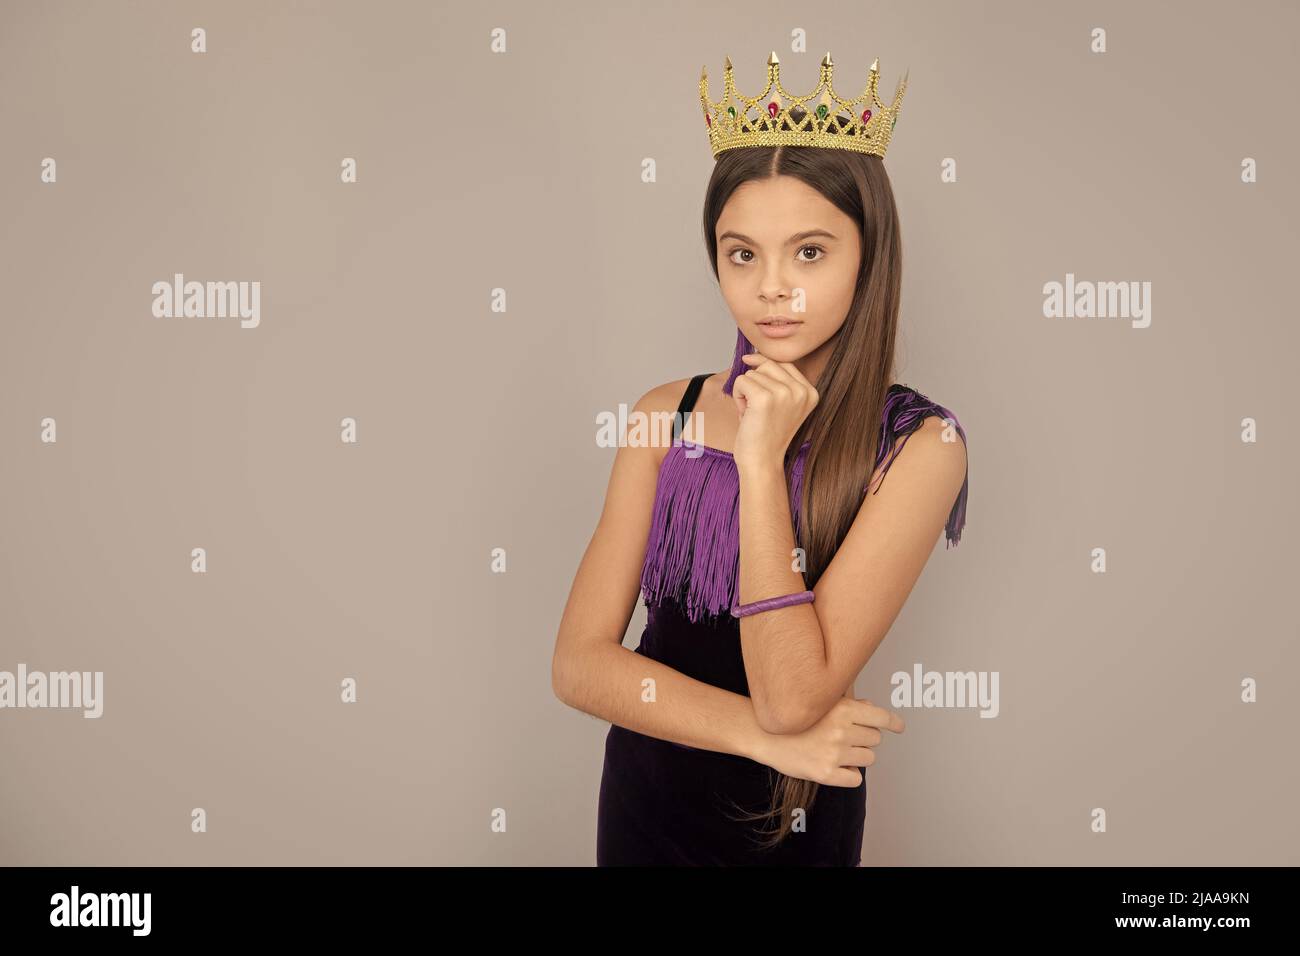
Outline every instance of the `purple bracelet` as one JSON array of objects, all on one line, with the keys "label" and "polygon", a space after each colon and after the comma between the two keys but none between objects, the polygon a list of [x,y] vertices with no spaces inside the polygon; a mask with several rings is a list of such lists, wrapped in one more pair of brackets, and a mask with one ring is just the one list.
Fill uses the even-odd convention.
[{"label": "purple bracelet", "polygon": [[747,604],[735,604],[731,609],[731,616],[738,618],[765,611],[800,604],[813,602],[815,596],[812,589],[780,596],[761,600]]}]

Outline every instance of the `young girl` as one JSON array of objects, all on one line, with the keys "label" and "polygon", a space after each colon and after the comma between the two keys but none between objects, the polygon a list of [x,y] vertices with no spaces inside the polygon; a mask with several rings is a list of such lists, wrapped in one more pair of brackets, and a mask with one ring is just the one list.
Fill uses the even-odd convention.
[{"label": "young girl", "polygon": [[[901,275],[900,225],[883,161],[906,81],[887,108],[877,97],[875,62],[865,94],[850,102],[833,94],[829,52],[816,90],[802,98],[783,91],[774,52],[766,90],[753,100],[736,94],[728,58],[723,101],[711,103],[703,76],[700,91],[716,162],[703,205],[709,260],[739,332],[732,367],[655,387],[634,408],[652,419],[675,412],[671,442],[619,448],[602,513],[577,573],[560,625],[553,666],[554,689],[563,702],[609,721],[599,799],[596,864],[781,865],[859,865],[865,821],[866,773],[884,731],[903,732],[899,715],[851,695],[855,680],[898,614],[942,532],[955,545],[964,524],[967,489],[966,434],[952,413],[909,386],[892,382]],[[647,625],[634,652],[621,646],[639,592],[647,604]],[[823,89],[817,110],[802,105]]]}]

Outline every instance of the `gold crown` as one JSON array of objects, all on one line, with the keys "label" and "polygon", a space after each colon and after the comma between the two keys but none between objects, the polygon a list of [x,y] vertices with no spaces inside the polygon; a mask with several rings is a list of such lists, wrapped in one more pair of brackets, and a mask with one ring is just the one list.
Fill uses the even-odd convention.
[{"label": "gold crown", "polygon": [[[832,87],[833,64],[829,51],[822,60],[819,85],[803,97],[792,95],[780,85],[780,63],[774,50],[768,60],[768,82],[763,92],[753,99],[742,95],[735,88],[731,59],[726,57],[723,99],[714,104],[709,100],[707,70],[702,67],[700,94],[714,157],[726,149],[750,146],[810,146],[847,149],[883,157],[889,144],[908,80],[906,72],[889,107],[882,103],[877,95],[878,58],[872,62],[866,90],[854,100],[844,100]],[[803,105],[821,91],[820,103],[812,110]],[[792,111],[802,107],[803,115],[797,121]],[[777,92],[767,99],[774,86]],[[790,104],[783,106],[782,97]]]}]

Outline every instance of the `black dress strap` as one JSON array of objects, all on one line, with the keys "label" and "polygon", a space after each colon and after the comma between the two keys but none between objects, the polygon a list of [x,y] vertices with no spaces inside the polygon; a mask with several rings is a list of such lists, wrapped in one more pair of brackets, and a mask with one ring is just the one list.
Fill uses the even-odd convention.
[{"label": "black dress strap", "polygon": [[693,376],[685,390],[674,417],[672,443],[677,443],[684,428],[686,415],[690,413],[696,402],[704,382],[713,373],[707,372]]}]

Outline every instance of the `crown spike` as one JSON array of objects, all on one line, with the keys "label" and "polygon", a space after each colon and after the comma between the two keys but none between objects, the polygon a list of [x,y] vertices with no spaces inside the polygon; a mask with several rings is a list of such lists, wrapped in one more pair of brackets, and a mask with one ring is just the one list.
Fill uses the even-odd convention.
[{"label": "crown spike", "polygon": [[725,70],[729,71],[733,70],[732,60],[731,62],[729,55],[725,57]]},{"label": "crown spike", "polygon": [[896,112],[899,107],[906,88],[908,74],[905,70],[905,75],[900,81],[897,87],[890,109]]},{"label": "crown spike", "polygon": [[828,68],[834,65],[833,64],[831,56],[831,53],[828,51],[823,58],[820,65],[824,68]]},{"label": "crown spike", "polygon": [[869,69],[871,73],[879,73],[879,61],[877,56],[873,61]]},{"label": "crown spike", "polygon": [[774,49],[770,55],[768,62],[768,66],[775,66],[779,65],[779,60]]}]

